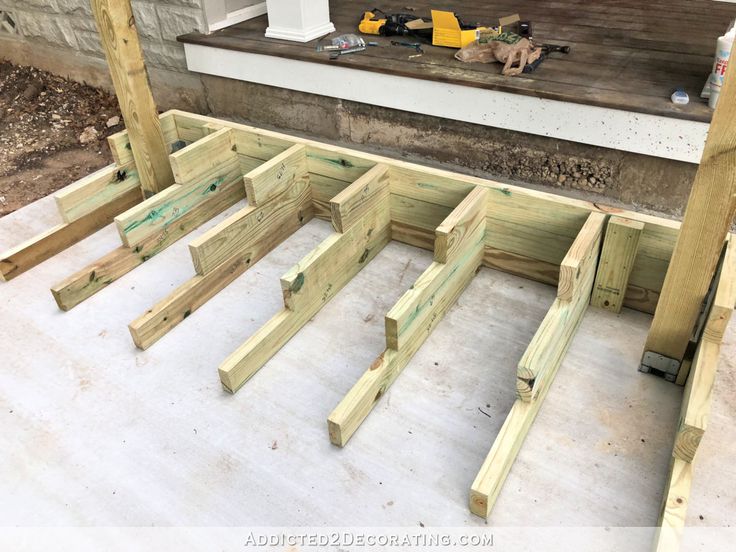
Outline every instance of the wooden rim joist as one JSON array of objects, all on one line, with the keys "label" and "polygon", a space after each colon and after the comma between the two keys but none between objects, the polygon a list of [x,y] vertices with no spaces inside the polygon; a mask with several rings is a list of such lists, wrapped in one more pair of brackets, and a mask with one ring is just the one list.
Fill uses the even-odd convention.
[{"label": "wooden rim joist", "polygon": [[[386,347],[327,418],[329,438],[335,445],[344,446],[482,266],[557,286],[557,297],[517,366],[517,398],[471,489],[470,507],[474,513],[487,517],[589,304],[617,312],[624,306],[653,314],[678,234],[678,222],[422,166],[221,120],[174,110],[160,116],[175,183],[144,200],[125,132],[109,139],[117,163],[57,193],[57,203],[68,225],[104,210],[108,217],[80,231],[65,230],[79,240],[113,217],[123,245],[51,288],[59,307],[66,311],[107,286],[201,224],[247,197],[247,205],[189,243],[195,275],[129,325],[133,340],[140,349],[149,347],[315,216],[332,222],[333,232],[281,278],[284,307],[219,366],[223,388],[234,393],[392,240],[434,251],[434,260],[385,317]],[[711,343],[722,336],[732,289],[718,287],[693,365],[686,402],[703,402],[717,354]],[[682,472],[679,462],[690,462],[702,431],[702,406],[688,407],[676,447],[674,470]],[[30,260],[8,273],[13,276],[65,247],[59,240],[50,248],[43,236],[2,258]],[[719,282],[733,281],[733,247],[723,256]]]}]

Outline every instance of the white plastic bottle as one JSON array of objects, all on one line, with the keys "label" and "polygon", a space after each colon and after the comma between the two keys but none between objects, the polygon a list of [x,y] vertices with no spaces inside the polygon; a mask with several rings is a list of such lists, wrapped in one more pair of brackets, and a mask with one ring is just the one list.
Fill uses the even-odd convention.
[{"label": "white plastic bottle", "polygon": [[717,41],[716,56],[714,67],[709,80],[709,86],[710,90],[709,99],[709,107],[715,108],[723,84],[728,62],[736,33],[736,27],[732,26],[725,35],[719,37]]}]

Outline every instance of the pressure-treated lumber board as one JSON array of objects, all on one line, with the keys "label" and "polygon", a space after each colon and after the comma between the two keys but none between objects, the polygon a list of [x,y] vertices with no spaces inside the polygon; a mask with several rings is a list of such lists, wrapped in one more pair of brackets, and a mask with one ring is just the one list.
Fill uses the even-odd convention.
[{"label": "pressure-treated lumber board", "polygon": [[688,462],[693,461],[703,435],[707,427],[710,413],[711,396],[716,374],[720,351],[720,345],[703,339],[699,345],[692,363],[688,380],[685,388],[673,453],[676,458]]},{"label": "pressure-treated lumber board", "polygon": [[328,190],[336,190],[359,177],[378,162],[390,166],[392,207],[392,234],[395,239],[431,250],[434,244],[434,231],[437,225],[476,186],[489,188],[486,246],[495,254],[487,260],[497,259],[500,267],[512,264],[519,275],[535,279],[542,273],[545,283],[551,278],[547,267],[560,264],[590,212],[601,212],[645,223],[624,299],[625,306],[651,313],[655,307],[679,229],[678,222],[589,202],[505,184],[365,153],[204,116],[175,112],[175,117],[190,120],[192,126],[212,122],[234,129],[239,153],[264,158],[263,151],[281,151],[296,143],[307,145],[307,163],[314,187],[315,216],[326,218],[326,205],[332,194]]},{"label": "pressure-treated lumber board", "polygon": [[736,301],[736,235],[731,234],[728,241],[712,305],[704,329],[702,339],[719,344],[723,341],[724,334],[732,315]]},{"label": "pressure-treated lumber board", "polygon": [[173,223],[162,227],[159,234],[152,235],[133,248],[121,246],[53,287],[51,291],[60,309],[69,310],[160,252],[180,238],[240,200],[244,198],[244,189],[241,182],[234,182],[222,188],[220,192],[212,196],[209,200],[198,205]]},{"label": "pressure-treated lumber board", "polygon": [[73,222],[126,194],[131,190],[140,188],[140,183],[134,163],[121,166],[111,164],[81,179],[59,191],[54,196],[57,206],[64,222],[69,223]]},{"label": "pressure-treated lumber board", "polygon": [[623,300],[638,248],[639,240],[645,225],[639,221],[634,221],[613,215],[608,222],[599,265],[590,305],[619,313],[623,305]]},{"label": "pressure-treated lumber board", "polygon": [[[441,263],[447,263],[458,254],[458,250],[465,244],[465,236],[473,234],[481,225],[485,229],[487,207],[488,189],[476,187],[470,193],[437,228],[435,232],[434,261]],[[485,241],[485,230],[483,236]]]},{"label": "pressure-treated lumber board", "polygon": [[[137,347],[146,349],[252,266],[313,217],[309,186],[306,181],[300,181],[261,207],[248,207],[230,217],[189,245],[199,273],[178,288],[129,325],[130,332]],[[201,251],[211,246],[227,253],[225,261],[208,266],[201,260],[206,258]]]},{"label": "pressure-treated lumber board", "polygon": [[557,297],[564,301],[571,301],[585,292],[584,287],[587,283],[588,272],[591,268],[595,271],[598,256],[600,252],[600,243],[602,236],[605,216],[599,213],[595,213],[590,215],[561,263]]},{"label": "pressure-treated lumber board", "polygon": [[[198,274],[205,275],[215,270],[222,264],[228,262],[234,256],[260,247],[260,242],[268,242],[270,234],[281,235],[283,231],[279,227],[292,219],[303,225],[312,216],[310,187],[308,178],[302,177],[275,197],[258,207],[251,205],[232,215],[190,243],[189,247],[195,269]],[[281,242],[283,238],[272,244],[274,246]]]},{"label": "pressure-treated lumber board", "polygon": [[355,224],[360,221],[365,214],[374,210],[378,205],[382,205],[388,202],[390,193],[388,169],[387,165],[379,164],[370,169],[347,188],[336,195],[330,202],[330,211],[335,230],[342,233],[346,231]]},{"label": "pressure-treated lumber board", "polygon": [[721,254],[723,244],[736,213],[736,130],[732,122],[736,116],[736,76],[733,71],[727,71],[724,84],[710,126],[702,157],[688,201],[681,229],[666,276],[659,302],[644,349],[681,362]]},{"label": "pressure-treated lumber board", "polygon": [[555,373],[565,354],[581,320],[589,302],[596,270],[605,216],[599,213],[591,213],[580,233],[562,263],[557,298],[548,312],[519,363],[517,371],[517,396],[524,401],[534,400],[539,387],[544,385],[545,379]]},{"label": "pressure-treated lumber board", "polygon": [[[487,189],[470,190],[467,201],[463,201],[437,228],[437,239],[445,245],[442,255],[447,258],[447,262],[434,261],[398,301],[385,317],[386,337],[387,348],[355,384],[328,417],[328,431],[331,442],[340,447],[345,445],[371,411],[375,404],[398,376],[472,279],[482,263],[486,228],[484,215],[486,206]],[[448,235],[455,236],[450,245],[445,239]]]},{"label": "pressure-treated lumber board", "polygon": [[[113,159],[117,165],[121,166],[134,162],[128,131],[124,130],[108,136],[107,140]],[[159,119],[165,144],[169,154],[179,148],[182,143],[187,144],[195,141],[195,139],[183,140],[179,135],[174,114],[170,111],[159,115]],[[200,127],[207,123],[199,122]]]},{"label": "pressure-treated lumber board", "polygon": [[171,161],[177,184],[149,198],[137,206],[116,217],[115,221],[123,244],[132,248],[147,238],[160,232],[162,228],[173,223],[199,204],[218,194],[228,184],[241,180],[243,176],[237,156],[233,150],[232,133],[231,129],[222,129],[171,155]]},{"label": "pressure-treated lumber board", "polygon": [[487,518],[491,511],[530,428],[545,398],[587,308],[594,280],[597,260],[605,217],[598,213],[591,213],[579,236],[570,249],[569,267],[574,265],[576,260],[585,260],[578,264],[583,275],[579,284],[574,287],[574,297],[569,301],[556,298],[524,354],[518,366],[517,392],[519,396],[512,407],[488,454],[471,486],[469,505],[472,513]]},{"label": "pressure-treated lumber board", "polygon": [[92,0],[92,6],[103,49],[105,53],[123,118],[127,128],[134,158],[143,190],[146,195],[152,195],[166,188],[174,182],[172,171],[168,161],[166,145],[149,83],[130,1]]},{"label": "pressure-treated lumber board", "polygon": [[377,205],[344,233],[336,232],[327,238],[282,277],[281,284],[285,307],[226,359],[219,368],[220,379],[225,389],[234,393],[268,361],[310,319],[365,266],[371,261],[390,240],[390,218],[388,201]]},{"label": "pressure-treated lumber board", "polygon": [[140,191],[137,187],[71,222],[56,226],[5,252],[0,255],[0,280],[8,281],[14,278],[83,239],[112,222],[114,216],[142,200]]},{"label": "pressure-treated lumber board", "polygon": [[678,552],[680,548],[680,543],[684,529],[692,482],[693,472],[693,464],[684,461],[673,456],[670,465],[668,480],[665,488],[653,550],[657,552]]},{"label": "pressure-treated lumber board", "polygon": [[292,185],[298,180],[303,178],[307,175],[306,148],[302,145],[296,144],[250,172],[243,177],[247,196],[250,203],[255,206],[262,205],[270,199],[279,195],[287,188]]}]

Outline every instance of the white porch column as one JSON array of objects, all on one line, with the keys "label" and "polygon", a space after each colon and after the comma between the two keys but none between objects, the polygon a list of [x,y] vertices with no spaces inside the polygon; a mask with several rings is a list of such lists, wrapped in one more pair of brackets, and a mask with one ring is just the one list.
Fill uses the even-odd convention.
[{"label": "white porch column", "polygon": [[300,42],[307,42],[335,31],[334,25],[330,22],[329,7],[329,0],[267,0],[267,8],[269,24],[265,34],[266,37],[282,39]]}]

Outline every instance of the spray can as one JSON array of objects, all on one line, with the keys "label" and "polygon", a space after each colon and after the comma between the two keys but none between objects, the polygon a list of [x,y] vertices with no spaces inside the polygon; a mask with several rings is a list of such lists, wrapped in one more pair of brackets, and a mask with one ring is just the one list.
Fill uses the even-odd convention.
[{"label": "spray can", "polygon": [[710,95],[709,96],[709,107],[715,108],[723,84],[728,62],[736,33],[736,27],[731,27],[726,34],[718,38],[717,43],[715,64],[709,80]]}]

